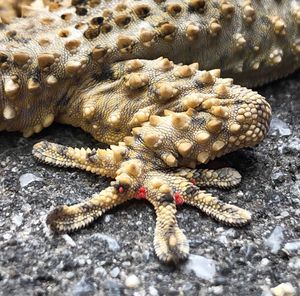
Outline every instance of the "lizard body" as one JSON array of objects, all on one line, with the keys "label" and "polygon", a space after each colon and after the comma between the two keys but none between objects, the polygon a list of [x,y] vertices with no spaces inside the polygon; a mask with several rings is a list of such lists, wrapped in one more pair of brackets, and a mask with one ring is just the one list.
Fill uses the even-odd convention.
[{"label": "lizard body", "polygon": [[[143,2],[128,1],[117,4],[114,9],[104,9],[81,6],[82,1],[78,1],[78,6],[67,8],[51,13],[41,13],[36,17],[19,20],[1,30],[1,60],[0,130],[22,131],[26,137],[48,125],[55,119],[80,127],[84,119],[78,114],[77,120],[66,118],[66,110],[71,113],[77,101],[79,86],[85,93],[97,91],[113,71],[111,66],[120,61],[139,58],[152,60],[163,56],[177,63],[189,64],[197,61],[202,69],[221,68],[223,77],[233,77],[237,83],[246,86],[255,86],[285,76],[299,67],[299,6],[296,1],[210,1],[197,0],[184,2],[147,1]],[[113,142],[119,141],[123,135],[115,138]],[[97,140],[104,141],[95,135]]]}]

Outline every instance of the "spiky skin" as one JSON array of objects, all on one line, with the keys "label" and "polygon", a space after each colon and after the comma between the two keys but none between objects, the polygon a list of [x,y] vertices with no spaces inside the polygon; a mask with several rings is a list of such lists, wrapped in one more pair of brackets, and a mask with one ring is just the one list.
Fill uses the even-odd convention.
[{"label": "spiky skin", "polygon": [[[176,262],[188,256],[188,244],[176,221],[176,205],[186,203],[196,206],[219,221],[232,225],[242,225],[250,221],[251,215],[246,211],[218,200],[197,187],[205,185],[226,188],[239,184],[240,175],[232,169],[228,168],[217,171],[199,171],[187,169],[243,147],[256,145],[265,137],[269,126],[271,113],[269,104],[257,93],[232,84],[232,79],[219,79],[219,70],[199,71],[197,62],[205,69],[222,68],[224,75],[236,78],[238,83],[253,86],[285,76],[299,67],[299,36],[300,10],[295,1],[214,1],[192,0],[185,2],[172,3],[163,1],[128,1],[117,4],[113,10],[94,8],[79,7],[40,14],[36,17],[18,21],[1,29],[0,62],[1,69],[0,118],[0,130],[22,131],[25,137],[36,133],[56,121],[81,127],[98,140],[110,144],[119,144],[107,150],[79,150],[45,142],[35,145],[33,152],[38,159],[54,165],[76,167],[114,178],[110,186],[86,202],[76,205],[59,207],[48,215],[47,222],[53,230],[60,232],[76,230],[88,224],[112,207],[132,198],[145,198],[153,204],[157,214],[157,223],[154,246],[159,259]],[[177,65],[167,59],[158,58],[162,55],[177,62],[189,63],[190,65]],[[184,167],[179,172],[175,167]]]},{"label": "spiky skin", "polygon": [[[196,163],[205,163],[217,157],[242,147],[255,145],[263,139],[268,130],[271,114],[270,106],[260,95],[240,86],[231,85],[231,80],[218,78],[205,71],[196,71],[187,78],[181,78],[174,86],[169,71],[164,74],[171,81],[149,96],[154,100],[170,99],[176,95],[178,100],[172,103],[179,104],[183,108],[193,107],[184,112],[165,111],[165,116],[152,115],[148,118],[146,111],[138,113],[133,119],[147,118],[145,122],[139,122],[140,126],[132,129],[133,136],[128,136],[116,146],[112,145],[108,150],[75,149],[45,142],[34,145],[33,153],[39,160],[58,166],[75,167],[113,178],[111,185],[85,202],[76,205],[59,207],[48,215],[47,222],[55,232],[68,232],[86,226],[112,207],[134,198],[146,199],[154,206],[157,216],[154,244],[156,253],[163,262],[176,262],[187,258],[189,248],[185,236],[178,227],[176,219],[176,206],[185,203],[193,205],[219,221],[234,226],[240,226],[250,222],[251,216],[249,212],[232,205],[226,204],[200,189],[196,184],[227,188],[237,185],[242,177],[234,170],[229,168],[213,171],[206,170],[200,171],[185,168],[174,172],[175,167],[196,167]],[[183,66],[174,66],[173,71],[178,72]],[[160,75],[153,75],[153,80],[160,79]],[[144,64],[152,62],[139,61]],[[139,77],[144,76],[141,71]],[[130,80],[125,80],[125,84]]]},{"label": "spiky skin", "polygon": [[[298,68],[300,63],[299,27],[300,9],[294,1],[217,1],[191,0],[172,5],[163,1],[127,1],[122,4],[117,4],[113,10],[81,7],[60,10],[52,13],[39,13],[36,17],[18,21],[1,29],[0,36],[1,40],[0,53],[1,68],[0,129],[23,131],[25,137],[39,131],[54,120],[65,122],[77,126],[82,126],[85,121],[80,115],[75,120],[66,116],[66,110],[70,113],[77,112],[79,102],[78,97],[82,94],[97,92],[101,85],[109,82],[112,65],[118,61],[139,58],[152,60],[161,56],[167,57],[175,62],[188,64],[198,61],[202,69],[221,68],[224,77],[234,78],[236,82],[246,86],[252,86],[284,76]],[[95,135],[98,140],[105,141]]]}]

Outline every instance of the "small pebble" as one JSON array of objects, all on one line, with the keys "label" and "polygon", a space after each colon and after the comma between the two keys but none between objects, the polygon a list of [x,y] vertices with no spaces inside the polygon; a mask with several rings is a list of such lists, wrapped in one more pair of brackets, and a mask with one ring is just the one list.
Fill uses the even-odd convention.
[{"label": "small pebble", "polygon": [[17,215],[13,215],[12,218],[12,222],[18,227],[22,225],[23,221],[23,215],[21,214],[15,214]]},{"label": "small pebble", "polygon": [[110,276],[114,278],[115,278],[119,275],[120,271],[119,267],[117,267],[113,268],[110,272]]},{"label": "small pebble", "polygon": [[292,134],[292,132],[288,125],[285,122],[278,118],[274,117],[273,117],[271,121],[270,128],[270,133],[273,137],[274,136],[278,134],[281,136],[288,136]]},{"label": "small pebble", "polygon": [[232,228],[229,229],[222,232],[218,239],[223,245],[227,246],[232,238],[236,235],[236,231]]},{"label": "small pebble", "polygon": [[138,277],[136,275],[132,274],[128,276],[125,281],[125,285],[128,289],[129,288],[133,289],[138,287],[140,283],[140,281]]},{"label": "small pebble", "polygon": [[223,294],[224,290],[223,286],[214,286],[209,289],[214,295],[225,295]]},{"label": "small pebble", "polygon": [[27,186],[31,183],[35,181],[40,181],[44,180],[40,178],[31,173],[24,173],[26,174],[22,174],[19,178],[20,186],[23,188]]},{"label": "small pebble", "polygon": [[116,239],[108,235],[100,233],[95,233],[97,234],[94,234],[90,237],[93,239],[104,241],[107,243],[108,247],[108,249],[114,252],[120,250],[120,246]]},{"label": "small pebble", "polygon": [[284,245],[284,249],[285,249],[289,251],[296,251],[300,250],[300,240],[295,240],[293,241],[289,241]]},{"label": "small pebble", "polygon": [[[113,280],[105,280],[103,284],[105,291],[104,289],[104,295],[110,296],[120,296],[124,295],[123,290],[123,288],[117,281]],[[99,295],[103,295],[103,294],[97,294]]]},{"label": "small pebble", "polygon": [[77,262],[78,262],[78,265],[82,267],[83,266],[86,264],[86,260],[83,258],[79,258]]},{"label": "small pebble", "polygon": [[104,216],[104,223],[109,223],[111,220],[111,215],[108,214]]},{"label": "small pebble", "polygon": [[295,296],[296,294],[296,290],[292,285],[291,283],[287,282],[288,283],[283,283],[273,288],[271,288],[271,292],[272,292],[274,296]]},{"label": "small pebble", "polygon": [[291,258],[289,262],[288,266],[293,269],[299,269],[300,271],[300,258],[298,257],[293,257],[295,258]]},{"label": "small pebble", "polygon": [[276,184],[284,182],[285,176],[285,175],[281,170],[277,168],[278,169],[275,169],[272,171],[271,178]]},{"label": "small pebble", "polygon": [[156,288],[152,286],[150,286],[149,289],[149,295],[154,296],[158,296],[159,294]]},{"label": "small pebble", "polygon": [[94,269],[94,273],[97,277],[99,275],[103,277],[106,276],[107,273],[105,269],[101,266]]},{"label": "small pebble", "polygon": [[215,275],[216,271],[215,261],[211,259],[206,258],[202,256],[191,254],[190,255],[188,261],[185,266],[185,270],[189,272],[192,271],[199,278],[206,280],[212,280]]},{"label": "small pebble", "polygon": [[95,286],[91,279],[87,278],[84,275],[79,282],[75,285],[71,293],[72,296],[83,296],[94,295],[95,291]]},{"label": "small pebble", "polygon": [[65,275],[67,279],[71,279],[75,276],[74,272],[67,272]]},{"label": "small pebble", "polygon": [[71,245],[69,246],[75,247],[76,245],[75,241],[67,234],[63,234],[62,237],[68,245]]},{"label": "small pebble", "polygon": [[122,263],[122,267],[127,267],[131,266],[131,262],[129,261],[125,261],[123,262]]},{"label": "small pebble", "polygon": [[237,196],[238,197],[243,197],[244,195],[245,194],[241,191],[238,191]]},{"label": "small pebble", "polygon": [[270,260],[266,258],[263,258],[260,263],[260,266],[263,267],[267,266],[270,262]]},{"label": "small pebble", "polygon": [[3,239],[6,240],[10,240],[12,236],[13,235],[9,233],[5,233],[3,236]]},{"label": "small pebble", "polygon": [[287,211],[282,211],[281,213],[281,217],[284,218],[290,217],[289,216],[289,212]]},{"label": "small pebble", "polygon": [[262,287],[263,291],[261,295],[262,296],[273,296],[273,295],[270,290],[268,286],[264,286]]},{"label": "small pebble", "polygon": [[273,230],[271,234],[265,241],[265,245],[267,246],[271,249],[271,253],[276,254],[277,254],[281,247],[282,242],[284,238],[283,232],[283,228],[281,226],[277,225]]}]

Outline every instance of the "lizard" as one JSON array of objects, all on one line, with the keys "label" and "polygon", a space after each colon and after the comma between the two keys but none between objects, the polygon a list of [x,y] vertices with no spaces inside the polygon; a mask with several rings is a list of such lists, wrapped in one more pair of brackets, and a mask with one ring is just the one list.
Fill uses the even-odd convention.
[{"label": "lizard", "polygon": [[251,214],[247,211],[221,201],[199,188],[203,186],[213,186],[229,188],[238,184],[242,178],[239,173],[230,167],[217,170],[194,169],[198,163],[206,164],[210,160],[240,148],[256,145],[266,136],[271,118],[271,108],[265,99],[255,92],[234,84],[232,78],[220,78],[220,67],[225,77],[233,77],[238,84],[254,87],[285,76],[299,68],[299,37],[300,9],[297,1],[206,1],[202,0],[178,1],[130,1],[118,2],[113,9],[103,7],[96,1],[73,0],[71,8],[63,7],[50,13],[42,13],[37,17],[18,20],[1,29],[0,63],[1,69],[0,130],[21,131],[26,138],[39,132],[56,121],[80,127],[97,140],[111,145],[109,149],[79,149],[46,142],[37,143],[32,150],[35,157],[47,163],[67,167],[75,167],[112,178],[111,185],[87,201],[76,205],[59,207],[50,212],[46,222],[55,232],[69,232],[89,224],[109,209],[132,198],[147,199],[154,206],[157,216],[154,244],[156,253],[163,262],[177,262],[187,258],[189,251],[187,239],[176,223],[176,206],[185,203],[193,205],[221,222],[238,226],[251,222]]}]

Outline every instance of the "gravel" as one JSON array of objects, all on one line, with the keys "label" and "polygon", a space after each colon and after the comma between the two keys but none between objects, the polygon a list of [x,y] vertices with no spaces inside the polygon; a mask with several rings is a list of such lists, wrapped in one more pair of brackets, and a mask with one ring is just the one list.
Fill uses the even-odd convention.
[{"label": "gravel", "polygon": [[86,199],[109,184],[109,180],[77,170],[57,168],[38,163],[31,155],[32,145],[43,139],[72,146],[97,147],[101,145],[79,129],[58,125],[54,125],[30,139],[24,139],[17,133],[0,133],[0,295],[136,295],[240,295],[247,296],[300,295],[300,162],[299,158],[300,148],[300,71],[292,76],[259,89],[272,105],[274,117],[271,130],[266,140],[257,147],[242,150],[224,157],[213,163],[214,167],[231,166],[239,170],[243,177],[241,185],[228,191],[213,189],[207,189],[221,199],[252,211],[253,221],[250,226],[235,229],[220,225],[194,208],[182,206],[177,215],[179,224],[189,239],[191,256],[187,263],[177,266],[166,266],[158,261],[153,251],[153,234],[155,226],[155,216],[152,208],[146,201],[131,201],[111,211],[88,227],[69,235],[53,236],[45,225],[45,218],[49,210],[60,204],[70,204]]},{"label": "gravel", "polygon": [[137,288],[139,286],[140,282],[139,278],[136,275],[132,274],[128,276],[125,281],[125,286],[132,289]]},{"label": "gravel", "polygon": [[282,227],[277,225],[274,229],[271,234],[265,241],[265,245],[269,247],[271,252],[272,253],[277,254],[281,247],[281,245],[284,239],[283,230],[283,228]]}]

